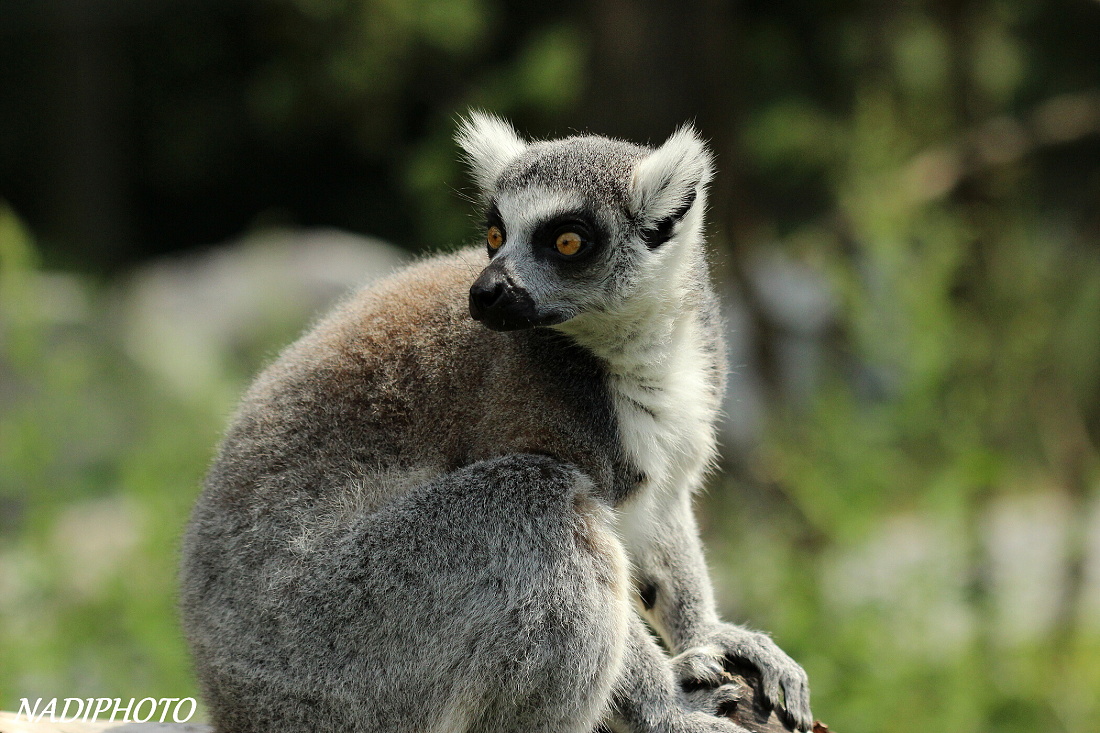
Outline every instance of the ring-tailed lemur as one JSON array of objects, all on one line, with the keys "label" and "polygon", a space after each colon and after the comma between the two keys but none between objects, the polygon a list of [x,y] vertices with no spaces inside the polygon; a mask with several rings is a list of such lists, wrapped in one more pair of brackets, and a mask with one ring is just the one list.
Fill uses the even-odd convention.
[{"label": "ring-tailed lemur", "polygon": [[715,422],[724,380],[724,348],[703,249],[702,222],[712,159],[691,128],[681,129],[656,150],[594,135],[528,143],[498,118],[474,112],[457,133],[486,202],[485,246],[422,261],[346,301],[277,359],[251,386],[230,428],[191,519],[184,546],[181,607],[201,682],[217,731],[506,732],[589,733],[599,726],[638,732],[740,731],[731,721],[711,714],[737,693],[723,685],[725,656],[747,659],[762,672],[764,695],[804,730],[811,725],[806,674],[767,637],[718,620],[690,502],[715,454]]}]

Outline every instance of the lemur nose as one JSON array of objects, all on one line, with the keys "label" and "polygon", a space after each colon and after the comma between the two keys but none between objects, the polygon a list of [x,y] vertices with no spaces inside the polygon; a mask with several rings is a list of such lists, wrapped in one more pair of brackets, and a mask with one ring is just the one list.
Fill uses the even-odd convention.
[{"label": "lemur nose", "polygon": [[492,330],[503,331],[523,329],[560,321],[555,313],[546,314],[540,312],[531,294],[521,283],[517,283],[503,268],[499,259],[488,266],[475,281],[469,292],[469,306],[471,317]]},{"label": "lemur nose", "polygon": [[478,279],[471,288],[469,298],[471,315],[476,319],[500,304],[505,295],[509,285],[507,278],[503,273],[487,270]]}]

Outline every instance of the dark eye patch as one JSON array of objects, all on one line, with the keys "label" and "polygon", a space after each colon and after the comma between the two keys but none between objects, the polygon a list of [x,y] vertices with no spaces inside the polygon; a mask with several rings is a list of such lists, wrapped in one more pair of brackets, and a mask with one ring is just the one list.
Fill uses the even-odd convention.
[{"label": "dark eye patch", "polygon": [[532,243],[536,251],[545,252],[556,258],[561,259],[555,248],[556,239],[562,234],[569,232],[576,232],[583,241],[583,249],[576,255],[570,256],[569,260],[583,259],[594,252],[605,239],[602,229],[596,224],[597,219],[589,212],[581,210],[573,212],[566,212],[553,217],[540,224],[532,234]]},{"label": "dark eye patch", "polygon": [[[490,228],[495,227],[500,230],[504,241],[507,241],[507,231],[500,213],[495,203],[493,201],[486,210],[484,220],[482,224],[482,232],[487,232]],[[487,245],[488,252],[490,257],[494,256],[497,251]]]},{"label": "dark eye patch", "polygon": [[491,202],[484,213],[483,228],[484,230],[494,225],[504,231],[504,225],[503,220],[495,202]]}]

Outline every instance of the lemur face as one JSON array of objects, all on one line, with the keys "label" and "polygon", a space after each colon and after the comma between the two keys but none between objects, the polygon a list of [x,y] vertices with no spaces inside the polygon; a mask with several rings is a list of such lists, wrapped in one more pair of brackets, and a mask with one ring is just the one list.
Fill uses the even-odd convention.
[{"label": "lemur face", "polygon": [[660,277],[664,262],[701,226],[701,192],[710,174],[710,157],[692,132],[682,130],[658,150],[593,135],[526,144],[503,120],[476,113],[460,128],[459,136],[486,200],[484,227],[488,265],[470,288],[470,315],[492,329],[504,331],[537,326],[555,326],[589,313],[612,314],[628,309],[641,293],[655,292],[644,284]]}]

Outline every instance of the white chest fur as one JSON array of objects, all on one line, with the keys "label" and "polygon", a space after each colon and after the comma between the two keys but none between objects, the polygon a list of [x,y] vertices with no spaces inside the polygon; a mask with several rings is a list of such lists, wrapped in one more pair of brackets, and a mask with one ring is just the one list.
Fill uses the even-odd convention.
[{"label": "white chest fur", "polygon": [[677,323],[668,340],[661,344],[622,355],[610,364],[609,385],[618,422],[623,451],[627,459],[643,473],[644,479],[622,509],[621,528],[628,541],[643,518],[661,511],[661,506],[697,488],[715,452],[716,443],[714,426],[719,400],[713,384],[712,364],[703,347],[704,340],[695,317],[685,317]]},{"label": "white chest fur", "polygon": [[641,546],[675,505],[685,505],[685,495],[697,489],[716,451],[715,425],[720,400],[714,350],[722,348],[715,334],[708,333],[704,313],[708,308],[704,266],[699,242],[684,234],[684,241],[672,240],[642,257],[637,282],[616,308],[583,314],[558,326],[605,362],[610,396],[616,416],[623,457],[642,475],[640,483],[620,507],[619,527],[628,548]]}]

